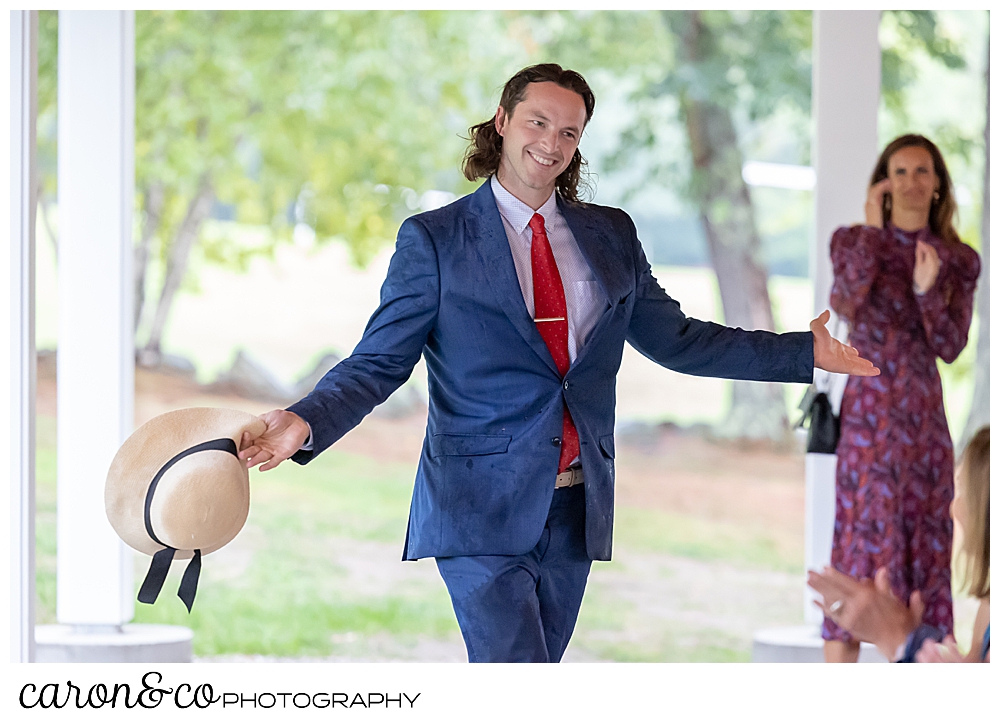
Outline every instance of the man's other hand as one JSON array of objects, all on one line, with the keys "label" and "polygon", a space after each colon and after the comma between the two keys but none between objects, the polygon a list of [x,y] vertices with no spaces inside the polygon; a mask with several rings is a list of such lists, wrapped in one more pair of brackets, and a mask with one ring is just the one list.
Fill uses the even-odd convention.
[{"label": "man's other hand", "polygon": [[277,409],[260,416],[267,426],[264,432],[256,438],[252,438],[245,431],[240,444],[239,459],[245,460],[248,468],[261,465],[260,471],[267,471],[274,468],[297,452],[309,438],[310,430],[306,422],[295,413],[285,410]]},{"label": "man's other hand", "polygon": [[830,318],[830,310],[825,310],[820,316],[810,322],[810,328],[814,337],[814,366],[829,372],[842,373],[860,376],[877,376],[881,371],[868,360],[861,357],[856,349],[840,342],[831,335],[825,326]]}]

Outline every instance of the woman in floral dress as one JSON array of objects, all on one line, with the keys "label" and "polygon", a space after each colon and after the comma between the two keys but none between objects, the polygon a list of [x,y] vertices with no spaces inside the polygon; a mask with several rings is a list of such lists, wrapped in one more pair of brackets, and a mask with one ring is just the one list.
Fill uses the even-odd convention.
[{"label": "woman in floral dress", "polygon": [[[878,567],[888,567],[892,591],[904,602],[918,589],[926,606],[923,621],[949,635],[953,625],[950,577],[952,530],[949,508],[953,495],[953,453],[936,362],[938,357],[950,364],[966,345],[980,263],[977,253],[959,240],[952,224],[955,205],[950,178],[938,148],[924,136],[904,135],[887,145],[873,172],[865,208],[866,225],[838,228],[830,242],[834,276],[830,306],[850,324],[850,344],[882,371],[879,377],[850,377],[841,406],[841,428],[836,477],[836,514],[831,565],[854,578],[873,578]],[[833,662],[855,662],[860,644],[827,616],[822,627],[826,660]]]}]

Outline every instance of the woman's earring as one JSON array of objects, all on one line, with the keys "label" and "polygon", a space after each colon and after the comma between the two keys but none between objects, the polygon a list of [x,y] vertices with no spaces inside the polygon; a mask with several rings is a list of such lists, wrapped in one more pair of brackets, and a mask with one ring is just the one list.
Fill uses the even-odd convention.
[{"label": "woman's earring", "polygon": [[939,201],[940,195],[938,191],[935,191],[933,195],[933,199],[935,203],[936,202]]}]

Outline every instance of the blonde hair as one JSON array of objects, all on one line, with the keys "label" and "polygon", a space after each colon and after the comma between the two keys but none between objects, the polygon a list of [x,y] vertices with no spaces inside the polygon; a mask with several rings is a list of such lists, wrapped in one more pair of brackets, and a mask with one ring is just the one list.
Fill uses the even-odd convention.
[{"label": "blonde hair", "polygon": [[989,424],[977,431],[968,444],[962,456],[957,481],[966,500],[967,519],[964,526],[962,547],[960,554],[963,586],[975,598],[987,598],[990,593],[990,527],[989,516],[990,499]]}]

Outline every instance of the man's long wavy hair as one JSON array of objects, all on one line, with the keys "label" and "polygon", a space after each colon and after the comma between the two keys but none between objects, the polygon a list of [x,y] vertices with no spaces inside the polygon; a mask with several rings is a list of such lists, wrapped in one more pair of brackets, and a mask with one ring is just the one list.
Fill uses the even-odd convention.
[{"label": "man's long wavy hair", "polygon": [[[932,200],[929,215],[929,224],[933,234],[948,243],[959,243],[960,239],[953,225],[953,217],[957,209],[950,177],[941,152],[934,143],[922,135],[907,134],[897,138],[889,143],[880,156],[871,177],[870,186],[888,177],[888,165],[890,157],[898,151],[908,147],[922,147],[930,153],[933,163],[934,171],[940,183],[936,198]],[[891,195],[885,194],[882,207],[883,223],[891,222]]]},{"label": "man's long wavy hair", "polygon": [[963,570],[964,585],[972,596],[980,599],[990,596],[990,466],[989,457],[990,435],[989,424],[977,431],[968,443],[958,467],[957,485],[965,499],[966,520],[963,532],[963,542],[960,559],[964,561]]},{"label": "man's long wavy hair", "polygon": [[[528,85],[532,83],[553,82],[580,95],[584,101],[587,125],[592,117],[595,105],[595,97],[583,76],[573,70],[563,69],[559,64],[547,63],[530,66],[521,70],[508,80],[503,89],[499,104],[508,118],[512,115],[517,104],[524,99]],[[490,177],[498,171],[502,153],[502,138],[495,128],[495,116],[470,128],[470,144],[463,161],[463,173],[469,181]],[[589,191],[585,177],[587,163],[577,148],[569,165],[556,179],[556,188],[564,200],[579,203],[581,186]]]}]

